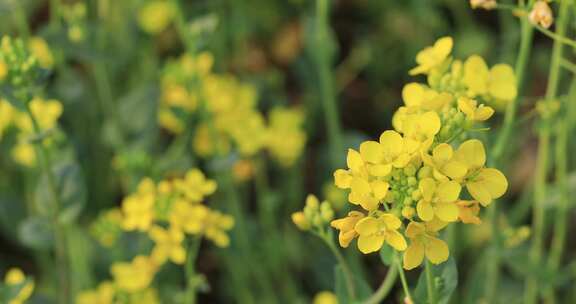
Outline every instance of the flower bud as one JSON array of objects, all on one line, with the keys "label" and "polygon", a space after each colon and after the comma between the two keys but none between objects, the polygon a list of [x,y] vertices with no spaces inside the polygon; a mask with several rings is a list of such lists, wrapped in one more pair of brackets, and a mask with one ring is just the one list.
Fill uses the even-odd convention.
[{"label": "flower bud", "polygon": [[497,4],[496,0],[470,0],[470,6],[474,9],[481,8],[486,10],[490,10],[496,8]]},{"label": "flower bud", "polygon": [[551,8],[549,6],[546,1],[540,0],[534,4],[532,9],[528,17],[531,23],[536,24],[534,25],[539,25],[545,28],[549,28],[553,23],[554,19]]},{"label": "flower bud", "polygon": [[403,217],[408,219],[412,218],[415,214],[415,210],[414,208],[409,206],[405,206],[404,208],[403,206],[402,213],[401,211]]},{"label": "flower bud", "polygon": [[291,215],[291,216],[293,223],[301,230],[305,231],[309,229],[310,228],[310,224],[306,218],[303,212],[296,212]]}]

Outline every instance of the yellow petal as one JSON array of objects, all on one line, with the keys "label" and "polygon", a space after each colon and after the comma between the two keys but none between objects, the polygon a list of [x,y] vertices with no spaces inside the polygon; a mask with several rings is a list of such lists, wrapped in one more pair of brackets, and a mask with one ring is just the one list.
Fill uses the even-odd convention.
[{"label": "yellow petal", "polygon": [[484,186],[481,182],[469,182],[465,185],[468,191],[473,198],[478,201],[484,206],[486,206],[490,204],[492,200],[491,196],[489,192]]},{"label": "yellow petal", "polygon": [[368,168],[368,172],[372,175],[376,177],[382,177],[386,176],[391,173],[392,165],[390,164],[381,164],[379,165],[369,165]]},{"label": "yellow petal", "polygon": [[456,204],[454,203],[438,203],[440,204],[436,204],[435,209],[436,207],[435,213],[438,218],[443,221],[448,222],[453,222],[457,220],[459,214],[459,210]]},{"label": "yellow petal", "polygon": [[407,245],[406,241],[403,236],[399,232],[395,231],[392,231],[386,234],[386,242],[395,249],[399,251],[403,251],[406,250]]},{"label": "yellow petal", "polygon": [[490,71],[490,80],[488,89],[490,94],[496,98],[507,101],[511,101],[515,99],[517,95],[516,78],[513,69],[509,65],[505,64],[496,64]]},{"label": "yellow petal", "polygon": [[494,109],[488,106],[480,105],[476,111],[475,116],[475,120],[480,121],[484,121],[489,119],[494,113]]},{"label": "yellow petal", "polygon": [[414,269],[419,266],[422,262],[424,258],[424,246],[421,242],[417,241],[412,241],[404,253],[403,260],[403,267],[408,270]]},{"label": "yellow petal", "polygon": [[402,152],[403,148],[403,139],[401,135],[395,131],[388,130],[382,133],[379,139],[379,141],[383,149],[384,154],[389,157],[394,157],[398,155]]},{"label": "yellow petal", "polygon": [[456,151],[455,155],[455,159],[460,161],[465,164],[471,169],[479,168],[484,166],[486,159],[484,147],[481,141],[474,139],[464,141]]},{"label": "yellow petal", "polygon": [[346,232],[342,231],[339,234],[339,243],[341,247],[346,248],[348,247],[351,242],[358,234],[353,230],[351,230]]},{"label": "yellow petal", "polygon": [[451,146],[449,144],[443,143],[441,144],[440,144],[434,148],[433,153],[433,158],[436,163],[444,163],[448,161],[452,158],[453,154],[453,150]]},{"label": "yellow petal", "polygon": [[445,164],[442,168],[442,172],[446,175],[450,177],[452,179],[459,179],[463,178],[466,174],[467,173],[467,169],[466,165],[458,161],[449,161],[449,162]]},{"label": "yellow petal", "polygon": [[416,238],[416,237],[425,233],[425,227],[422,223],[414,222],[410,222],[407,227],[405,233],[407,237],[412,238]]},{"label": "yellow petal", "polygon": [[458,109],[462,112],[469,118],[474,119],[475,114],[476,110],[476,102],[473,100],[469,98],[465,97],[460,97],[458,100]]},{"label": "yellow petal", "polygon": [[426,201],[431,201],[433,197],[436,190],[436,182],[431,178],[423,178],[419,183],[419,189],[422,194],[422,195]]},{"label": "yellow petal", "polygon": [[351,149],[348,150],[347,158],[347,162],[348,168],[349,168],[356,171],[361,169],[363,167],[364,163],[360,154],[358,151]]},{"label": "yellow petal", "polygon": [[454,181],[446,181],[439,184],[437,189],[436,191],[438,199],[439,202],[443,202],[444,203],[449,202],[453,202],[457,200],[460,194],[461,188],[460,184]]},{"label": "yellow petal", "polygon": [[411,107],[411,106],[418,107],[421,105],[423,98],[424,94],[424,90],[423,86],[418,83],[413,82],[404,86],[403,90],[402,91],[402,97],[405,105]]},{"label": "yellow petal", "polygon": [[490,194],[493,199],[501,197],[506,191],[508,186],[508,183],[506,178],[499,170],[491,168],[483,168],[479,173],[477,180],[482,180],[484,185],[486,189]]},{"label": "yellow petal", "polygon": [[441,220],[436,217],[434,219],[430,221],[425,223],[425,230],[428,232],[432,232],[434,233],[439,231],[446,227],[449,223]]},{"label": "yellow petal", "polygon": [[186,251],[181,247],[176,247],[178,248],[174,248],[170,253],[170,259],[176,264],[182,264],[185,262],[186,258]]},{"label": "yellow petal", "polygon": [[360,153],[362,157],[363,160],[370,163],[378,163],[382,160],[383,154],[383,150],[381,146],[378,142],[374,141],[365,141],[367,142],[363,142],[360,146]]},{"label": "yellow petal", "polygon": [[373,217],[365,217],[357,222],[354,228],[354,229],[358,234],[363,235],[369,235],[374,234],[379,231],[379,220]]},{"label": "yellow petal", "polygon": [[429,221],[433,219],[434,217],[434,210],[431,204],[430,203],[423,200],[420,200],[417,204],[417,213],[420,218],[424,221]]},{"label": "yellow petal", "polygon": [[489,72],[488,68],[483,58],[477,55],[473,55],[468,58],[464,64],[464,76],[463,80],[470,90],[472,91],[473,95],[481,95],[486,93],[488,84]]},{"label": "yellow petal", "polygon": [[386,214],[382,214],[380,218],[385,224],[388,229],[394,230],[399,229],[402,224],[401,220],[399,219],[394,215],[389,213],[384,213]]},{"label": "yellow petal", "polygon": [[347,189],[350,188],[351,184],[353,178],[347,170],[341,169],[339,169],[334,172],[334,179],[335,185],[339,188],[343,189]]},{"label": "yellow petal", "polygon": [[439,117],[437,113],[435,112],[430,111],[425,113],[420,116],[420,123],[422,128],[422,132],[428,137],[432,137],[439,132],[441,126],[441,122]]},{"label": "yellow petal", "polygon": [[357,177],[352,178],[351,187],[351,191],[360,195],[367,195],[371,193],[371,188],[369,182],[365,179]]},{"label": "yellow petal", "polygon": [[372,211],[377,209],[379,204],[379,200],[378,200],[374,197],[371,195],[363,195],[359,202],[362,207],[363,208],[368,211]]},{"label": "yellow petal", "polygon": [[449,250],[447,244],[442,240],[435,238],[429,238],[427,243],[425,247],[425,254],[428,260],[434,264],[439,264],[447,260],[449,256]]},{"label": "yellow petal", "polygon": [[382,246],[384,242],[384,236],[380,235],[360,235],[358,239],[358,248],[362,253],[367,254],[369,253],[378,251]]},{"label": "yellow petal", "polygon": [[386,182],[382,181],[373,181],[371,184],[372,190],[374,194],[374,196],[377,200],[381,200],[384,199],[388,192],[389,186],[390,185]]}]

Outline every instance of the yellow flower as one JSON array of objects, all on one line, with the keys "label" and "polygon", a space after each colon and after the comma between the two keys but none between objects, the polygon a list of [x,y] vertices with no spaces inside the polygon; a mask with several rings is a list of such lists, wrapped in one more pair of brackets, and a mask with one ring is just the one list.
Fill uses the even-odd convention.
[{"label": "yellow flower", "polygon": [[528,17],[532,24],[539,25],[545,28],[549,28],[552,24],[554,20],[554,17],[551,9],[547,2],[543,0],[537,0],[534,4],[532,9]]},{"label": "yellow flower", "polygon": [[80,292],[76,298],[76,304],[113,304],[113,302],[115,291],[113,283],[109,281],[105,281],[100,283],[97,289],[93,290],[89,290]]},{"label": "yellow flower", "polygon": [[43,38],[39,37],[33,37],[29,39],[29,48],[31,52],[38,60],[39,64],[42,68],[49,69],[54,65],[54,61],[52,53],[47,43]]},{"label": "yellow flower", "polygon": [[195,153],[202,157],[205,157],[216,154],[216,152],[223,154],[227,154],[230,149],[230,143],[227,137],[225,137],[223,133],[218,131],[217,130],[215,135],[206,124],[201,124],[196,128],[195,132],[192,145]]},{"label": "yellow flower", "polygon": [[196,169],[192,169],[188,171],[183,179],[179,179],[174,181],[174,185],[175,189],[181,193],[185,197],[192,202],[195,203],[201,202],[205,197],[214,193],[217,187],[215,181],[206,178],[204,174],[200,170]]},{"label": "yellow flower", "polygon": [[438,111],[451,102],[453,98],[451,94],[444,92],[440,93],[424,85],[413,82],[404,86],[402,92],[402,98],[406,107],[426,111]]},{"label": "yellow flower", "polygon": [[471,97],[487,95],[494,99],[496,103],[506,103],[515,99],[517,95],[517,89],[516,78],[513,70],[508,64],[497,64],[489,70],[483,58],[477,55],[473,55],[468,58],[464,64],[464,75],[463,82],[468,88],[468,92]]},{"label": "yellow flower", "polygon": [[0,82],[4,80],[8,74],[8,69],[7,65],[4,61],[0,59]]},{"label": "yellow flower", "polygon": [[338,300],[335,294],[329,291],[323,291],[316,294],[313,300],[313,304],[338,304]]},{"label": "yellow flower", "polygon": [[150,34],[157,34],[161,32],[167,28],[171,22],[174,17],[176,8],[172,4],[172,2],[163,0],[156,0],[148,2],[142,7],[138,13],[138,22],[141,28],[146,32]]},{"label": "yellow flower", "polygon": [[484,168],[486,160],[485,152],[483,144],[478,140],[473,139],[462,143],[455,153],[454,158],[467,166],[467,173],[463,182],[471,196],[485,206],[489,205],[493,199],[499,198],[506,192],[508,185],[506,178],[499,170],[491,168]]},{"label": "yellow flower", "polygon": [[146,178],[139,184],[137,193],[128,196],[123,200],[122,205],[123,216],[122,227],[126,230],[134,230],[147,231],[150,227],[155,217],[155,202],[156,198],[155,193],[155,187],[154,182],[150,179]]},{"label": "yellow flower", "polygon": [[468,224],[474,224],[478,225],[482,223],[478,215],[480,208],[477,201],[471,201],[461,200],[456,203],[459,209],[459,218],[463,223]]},{"label": "yellow flower", "polygon": [[16,113],[15,109],[5,100],[4,99],[0,99],[0,138],[1,140],[4,130],[5,130],[12,124]]},{"label": "yellow flower", "polygon": [[161,302],[159,298],[157,290],[153,288],[147,288],[143,290],[138,292],[129,294],[129,300],[127,304],[160,304]]},{"label": "yellow flower", "polygon": [[458,219],[459,210],[455,202],[458,198],[461,190],[461,185],[454,181],[444,181],[438,182],[431,178],[425,178],[419,181],[419,189],[422,195],[422,199],[419,200],[417,204],[417,213],[420,218],[425,221],[432,221],[436,215],[441,220],[447,222],[452,222]]},{"label": "yellow flower", "polygon": [[494,111],[491,107],[485,106],[482,104],[478,105],[476,100],[465,97],[460,97],[458,100],[458,109],[466,115],[467,120],[474,121],[484,121],[488,119],[493,115]]},{"label": "yellow flower", "polygon": [[465,164],[459,161],[454,158],[454,152],[452,146],[446,143],[441,143],[434,148],[432,152],[432,156],[426,153],[422,154],[422,158],[425,164],[434,169],[433,174],[434,178],[438,180],[448,180],[448,178],[458,180],[464,177],[467,172],[467,168]]},{"label": "yellow flower", "polygon": [[197,106],[197,100],[195,95],[191,95],[183,85],[170,83],[168,84],[164,84],[162,88],[161,103],[173,107],[181,108],[188,112],[191,112],[195,110]]},{"label": "yellow flower", "polygon": [[5,276],[4,281],[6,285],[11,286],[16,286],[24,284],[13,298],[8,301],[8,304],[21,304],[27,301],[31,296],[34,289],[34,282],[30,280],[30,281],[26,282],[26,277],[22,270],[14,267],[9,269]]},{"label": "yellow flower", "polygon": [[173,204],[169,217],[169,221],[172,226],[178,229],[180,229],[190,234],[200,234],[204,228],[204,223],[210,210],[205,206],[200,204],[194,204],[182,199],[177,199]]},{"label": "yellow flower", "polygon": [[179,134],[183,132],[185,127],[183,122],[172,110],[168,109],[160,109],[158,113],[158,119],[159,125],[170,132],[175,134]]},{"label": "yellow flower", "polygon": [[418,53],[416,57],[416,61],[419,65],[408,72],[411,75],[423,74],[427,74],[434,68],[440,65],[447,59],[451,52],[453,45],[453,41],[451,37],[442,37],[436,41],[434,45],[426,48]]},{"label": "yellow flower", "polygon": [[269,128],[267,132],[267,147],[271,154],[279,163],[285,167],[292,166],[294,163],[303,153],[306,141],[306,134],[303,129],[304,118],[304,114],[302,110],[297,108],[293,109],[275,108],[269,113]]},{"label": "yellow flower", "polygon": [[[368,168],[371,175],[381,177],[386,176],[391,172],[392,168],[403,168],[410,162],[412,155],[416,150],[418,144],[408,139],[403,138],[398,132],[389,130],[382,133],[378,142],[370,141],[363,142],[360,146],[360,154],[363,160],[369,163]],[[383,193],[384,197],[387,193]]]},{"label": "yellow flower", "polygon": [[165,229],[159,226],[155,226],[150,229],[149,234],[150,238],[155,242],[155,246],[150,257],[158,264],[163,264],[168,259],[169,259],[176,264],[184,264],[186,257],[186,252],[182,245],[182,241],[184,240],[184,235],[181,230],[171,227],[169,229]]},{"label": "yellow flower", "polygon": [[405,118],[399,131],[404,134],[405,138],[413,139],[421,144],[420,150],[426,150],[432,143],[434,136],[440,131],[441,125],[441,121],[439,116],[436,112],[430,111],[425,113],[408,115]]},{"label": "yellow flower", "polygon": [[157,270],[157,265],[150,257],[144,256],[137,256],[130,262],[122,262],[114,263],[111,268],[111,273],[113,277],[116,287],[127,292],[136,292],[147,288],[153,280]]},{"label": "yellow flower", "polygon": [[[62,114],[63,110],[62,104],[58,101],[53,99],[49,100],[45,100],[36,96],[30,102],[29,106],[31,111],[41,130],[53,129],[56,125],[58,120]],[[20,112],[15,118],[14,121],[17,127],[24,133],[33,133],[33,125],[27,113]]]},{"label": "yellow flower", "polygon": [[233,217],[214,210],[211,210],[206,220],[204,233],[207,239],[212,241],[219,247],[225,247],[229,246],[230,239],[226,232],[231,229],[232,229],[235,223]]},{"label": "yellow flower", "polygon": [[442,240],[437,238],[438,232],[446,226],[447,224],[436,219],[427,223],[410,222],[405,232],[407,237],[411,240],[410,244],[404,253],[403,262],[403,267],[408,270],[418,267],[423,261],[424,257],[434,264],[439,264],[447,260],[449,255],[449,249],[447,244]]},{"label": "yellow flower", "polygon": [[358,234],[354,228],[360,219],[361,220],[365,216],[362,212],[354,211],[350,211],[346,217],[339,219],[334,220],[330,223],[332,227],[339,230],[339,243],[341,247],[347,248],[352,240],[358,236]]},{"label": "yellow flower", "polygon": [[310,224],[306,218],[304,214],[304,212],[300,211],[298,212],[292,213],[291,218],[294,224],[301,230],[305,231],[310,229]]},{"label": "yellow flower", "polygon": [[366,217],[358,221],[354,228],[358,234],[358,247],[361,252],[365,254],[377,251],[383,246],[385,242],[396,250],[401,251],[405,250],[407,246],[406,242],[403,236],[397,231],[403,223],[395,215],[388,213],[383,213],[373,217]]},{"label": "yellow flower", "polygon": [[35,150],[33,144],[28,143],[23,141],[21,141],[12,148],[11,153],[12,157],[16,163],[26,167],[34,167],[36,164],[36,157]]},{"label": "yellow flower", "polygon": [[240,182],[244,182],[249,180],[253,177],[255,168],[254,169],[254,165],[252,161],[247,159],[240,159],[234,163],[232,170],[233,175],[235,180]]}]

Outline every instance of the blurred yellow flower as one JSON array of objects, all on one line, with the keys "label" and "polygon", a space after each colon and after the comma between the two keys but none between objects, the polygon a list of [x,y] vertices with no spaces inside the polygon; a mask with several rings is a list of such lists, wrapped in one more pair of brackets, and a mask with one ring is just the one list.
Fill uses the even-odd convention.
[{"label": "blurred yellow flower", "polygon": [[141,28],[146,32],[150,34],[157,34],[165,30],[169,26],[172,21],[174,17],[176,12],[176,8],[171,1],[161,0],[152,0],[145,3],[143,7],[139,10],[138,15],[138,22]]},{"label": "blurred yellow flower", "polygon": [[131,262],[120,262],[114,263],[111,267],[111,273],[113,277],[115,286],[118,288],[127,292],[136,292],[147,288],[153,280],[157,270],[157,266],[153,260],[149,257],[140,255],[134,258]]},{"label": "blurred yellow flower", "polygon": [[186,174],[183,179],[178,179],[174,181],[174,186],[175,190],[182,194],[188,200],[193,203],[198,203],[202,201],[205,197],[214,193],[217,187],[216,182],[210,179],[207,179],[205,175],[198,169],[190,169]]},{"label": "blurred yellow flower", "polygon": [[5,275],[4,281],[6,285],[11,286],[16,286],[24,284],[13,298],[8,301],[8,304],[23,304],[29,299],[33,292],[34,288],[34,281],[30,280],[26,282],[27,278],[21,269],[14,267],[9,269]]},{"label": "blurred yellow flower", "polygon": [[11,155],[15,162],[23,166],[28,167],[34,167],[36,164],[36,153],[33,144],[28,143],[24,141],[21,141],[13,147],[11,151]]},{"label": "blurred yellow flower", "polygon": [[315,304],[338,304],[338,300],[335,294],[329,291],[322,291],[318,293],[317,293],[314,298],[312,303]]},{"label": "blurred yellow flower", "polygon": [[306,141],[306,134],[303,129],[304,113],[298,108],[293,109],[277,107],[272,110],[269,115],[269,127],[267,133],[267,146],[273,158],[277,160],[282,166],[289,167],[301,156],[304,150]]},{"label": "blurred yellow flower", "polygon": [[442,37],[435,42],[433,46],[428,47],[418,53],[416,57],[416,61],[419,65],[408,72],[411,75],[423,74],[427,74],[434,68],[440,65],[447,59],[451,52],[453,45],[453,41],[451,37]]},{"label": "blurred yellow flower", "polygon": [[35,36],[37,37],[31,37],[28,42],[31,53],[36,57],[41,67],[47,69],[51,69],[54,64],[54,59],[51,51],[46,41],[43,38]]},{"label": "blurred yellow flower", "polygon": [[122,227],[126,230],[134,230],[147,231],[151,226],[155,217],[155,202],[156,198],[155,193],[155,187],[154,182],[150,179],[146,178],[139,183],[137,192],[124,198],[122,205],[123,218]]},{"label": "blurred yellow flower", "polygon": [[402,223],[395,215],[388,213],[382,213],[375,216],[371,216],[363,218],[357,222],[354,228],[358,234],[358,248],[362,253],[366,254],[377,251],[383,246],[385,242],[396,250],[401,251],[405,250],[407,246],[405,239],[397,230],[401,227]]},{"label": "blurred yellow flower", "polygon": [[176,264],[184,264],[186,257],[186,252],[182,244],[185,235],[178,228],[172,227],[165,229],[159,226],[153,226],[148,233],[151,239],[155,242],[155,246],[152,251],[151,257],[156,263],[160,265],[164,263],[169,259]]},{"label": "blurred yellow flower", "polygon": [[304,214],[304,212],[300,211],[298,212],[292,213],[291,218],[294,224],[301,230],[305,231],[310,229],[310,224],[306,218]]},{"label": "blurred yellow flower", "polygon": [[115,288],[113,283],[109,281],[105,281],[100,283],[96,290],[88,290],[80,292],[76,298],[75,304],[113,304],[114,297],[115,293]]}]

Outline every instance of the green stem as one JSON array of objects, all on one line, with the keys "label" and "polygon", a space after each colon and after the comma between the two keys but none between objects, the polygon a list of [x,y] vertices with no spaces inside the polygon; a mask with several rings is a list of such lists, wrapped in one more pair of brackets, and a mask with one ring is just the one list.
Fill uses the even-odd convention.
[{"label": "green stem", "polygon": [[[51,217],[52,224],[54,231],[56,263],[58,268],[58,272],[59,284],[58,288],[59,302],[65,304],[69,302],[69,293],[70,287],[67,252],[66,247],[65,228],[60,224],[59,217],[61,204],[60,200],[58,187],[52,169],[52,165],[50,156],[42,140],[34,145],[36,154],[43,172],[46,176],[52,197],[53,204],[52,208]],[[26,102],[25,107],[32,124],[35,134],[40,134],[42,131],[28,104]]]},{"label": "green stem", "polygon": [[316,22],[315,43],[313,52],[318,74],[320,97],[323,106],[324,118],[329,140],[331,160],[331,165],[336,168],[339,163],[340,155],[343,151],[343,144],[339,119],[338,109],[334,86],[334,76],[332,71],[331,62],[332,55],[329,48],[331,42],[329,38],[329,7],[328,0],[316,0]]},{"label": "green stem", "polygon": [[16,24],[18,28],[19,33],[24,40],[25,41],[27,41],[30,36],[30,29],[28,25],[28,22],[26,13],[20,0],[13,0],[11,5],[15,6],[14,12],[14,16]]},{"label": "green stem", "polygon": [[[488,218],[494,238],[489,249],[490,262],[487,266],[487,273],[485,283],[485,298],[488,303],[493,302],[499,282],[500,276],[500,239],[496,232],[498,229],[498,222],[497,201],[488,209]],[[533,38],[533,29],[527,19],[521,19],[521,29],[520,48],[515,65],[515,70],[518,92],[518,96],[522,92],[526,69],[531,50]],[[519,98],[516,98],[507,105],[504,119],[504,123],[492,152],[494,165],[498,166],[503,156],[510,139],[515,122]],[[522,8],[525,4],[524,1],[519,1]],[[528,5],[532,4],[534,0],[531,0]]]},{"label": "green stem", "polygon": [[[401,266],[397,268],[395,264],[393,267],[390,267],[384,279],[381,284],[372,296],[362,304],[377,304],[382,302],[391,291],[398,276],[399,270],[402,270]],[[403,271],[399,276],[403,277]],[[408,289],[405,289],[405,293],[406,291]],[[407,296],[408,298],[408,293]]]},{"label": "green stem", "polygon": [[336,246],[332,238],[331,233],[323,233],[320,237],[323,239],[334,255],[343,271],[346,283],[347,290],[350,297],[353,301],[356,300],[356,296],[355,287],[353,279],[352,273],[345,259],[341,253]]},{"label": "green stem", "polygon": [[193,237],[189,242],[187,252],[187,257],[185,266],[186,286],[185,299],[185,303],[194,304],[196,303],[196,295],[197,283],[195,280],[196,276],[195,265],[196,260],[198,256],[199,250],[201,243],[201,237]]},{"label": "green stem", "polygon": [[427,286],[427,290],[428,302],[430,304],[436,304],[436,290],[435,286],[434,277],[432,273],[432,264],[426,258],[425,270]]},{"label": "green stem", "polygon": [[61,7],[60,0],[50,0],[50,21],[49,26],[52,31],[56,32],[60,27],[60,11]]},{"label": "green stem", "polygon": [[[550,122],[547,118],[543,118],[539,132],[539,142],[537,168],[535,179],[534,194],[533,221],[533,227],[534,235],[530,252],[530,260],[533,268],[541,264],[545,223],[545,213],[544,206],[547,194],[547,182],[548,162],[550,146]],[[553,46],[549,77],[546,95],[546,99],[551,100],[557,97],[563,46],[560,40],[555,40]],[[538,279],[536,273],[530,273],[526,281],[525,288],[525,303],[530,304],[538,302]],[[557,36],[564,37],[567,20],[567,15],[568,1],[564,0],[560,5],[558,22],[556,26]]]}]

